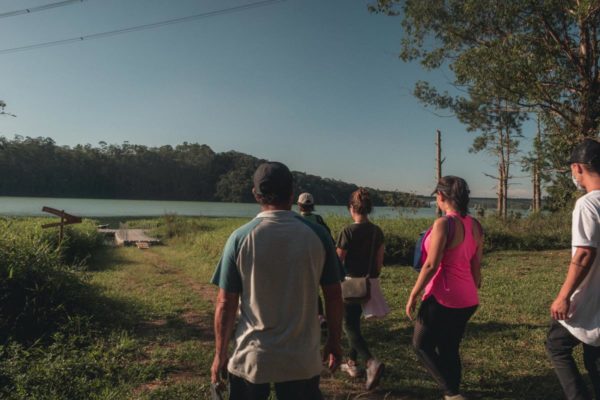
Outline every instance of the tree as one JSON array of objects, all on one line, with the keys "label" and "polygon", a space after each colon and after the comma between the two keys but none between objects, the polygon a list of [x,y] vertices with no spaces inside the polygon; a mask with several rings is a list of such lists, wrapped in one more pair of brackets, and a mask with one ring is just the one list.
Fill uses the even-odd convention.
[{"label": "tree", "polygon": [[522,137],[521,124],[528,116],[520,110],[511,108],[508,100],[496,98],[494,93],[488,93],[486,88],[479,85],[474,85],[468,89],[467,96],[452,97],[447,92],[442,94],[425,82],[420,82],[415,89],[415,96],[426,104],[453,111],[456,117],[467,126],[468,131],[476,131],[480,133],[474,140],[472,147],[468,150],[475,153],[485,151],[496,157],[497,175],[484,174],[496,181],[497,195],[497,214],[504,219],[507,218],[509,181],[512,177],[510,171],[511,167],[514,163],[514,155],[518,154],[519,141],[517,139]]},{"label": "tree", "polygon": [[522,166],[524,171],[528,171],[531,173],[532,181],[532,199],[531,210],[534,212],[539,212],[542,208],[542,181],[546,181],[549,179],[547,171],[549,170],[550,166],[546,159],[544,152],[544,136],[542,130],[542,116],[538,114],[537,117],[537,129],[536,136],[533,141],[533,150],[528,153],[528,155],[522,158]]},{"label": "tree", "polygon": [[510,172],[512,164],[514,164],[513,156],[517,154],[519,141],[514,137],[522,137],[519,114],[499,105],[484,114],[486,118],[476,125],[482,132],[479,136],[475,138],[473,145],[469,151],[474,152],[485,151],[496,156],[497,160],[498,176],[486,175],[497,181],[497,213],[501,218],[506,219],[508,207],[508,194],[509,182],[512,177]]},{"label": "tree", "polygon": [[[540,112],[562,129],[553,130],[554,137],[548,137],[548,148],[554,169],[561,168],[567,156],[564,150],[583,138],[597,136],[600,119],[600,36],[600,2],[593,0],[378,0],[370,6],[371,11],[401,16],[404,34],[400,56],[405,61],[419,60],[426,69],[448,67],[454,74],[454,85],[467,91],[474,89],[481,96],[504,100],[511,108]],[[561,180],[563,176],[555,174],[554,181]]]}]

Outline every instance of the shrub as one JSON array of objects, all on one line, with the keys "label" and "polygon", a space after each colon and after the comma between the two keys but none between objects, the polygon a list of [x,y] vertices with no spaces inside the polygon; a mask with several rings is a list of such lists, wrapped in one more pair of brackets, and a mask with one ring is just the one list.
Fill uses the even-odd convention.
[{"label": "shrub", "polygon": [[81,277],[67,262],[76,262],[78,266],[82,266],[84,261],[100,242],[99,235],[90,229],[93,223],[89,222],[81,227],[67,230],[63,245],[57,248],[58,236],[41,229],[42,219],[24,220],[5,219],[0,221],[0,309],[0,339],[4,340],[9,337],[16,337],[23,341],[32,340],[55,329],[83,304],[82,299],[86,292],[86,286]]},{"label": "shrub", "polygon": [[87,326],[78,328],[84,331],[73,335],[74,329],[68,325],[62,330],[54,334],[50,344],[28,346],[12,341],[0,347],[0,399],[115,399],[128,398],[127,386],[154,379],[161,374],[161,367],[151,363],[142,363],[133,361],[142,359],[141,346],[124,332],[116,332],[103,339],[98,339],[96,333]]},{"label": "shrub", "polygon": [[[533,214],[526,218],[514,217],[504,221],[495,217],[489,217],[480,219],[485,232],[484,252],[503,250],[543,250],[569,248],[570,244],[570,213],[557,213],[555,214]],[[397,263],[406,264],[412,264],[415,244],[420,232],[424,231],[433,223],[433,219],[423,218],[414,219],[408,218],[388,219],[384,218],[380,219],[376,218],[372,221],[381,227],[385,236],[385,264]],[[335,239],[345,225],[352,223],[352,219],[335,216],[327,216],[326,221],[332,229]]]}]

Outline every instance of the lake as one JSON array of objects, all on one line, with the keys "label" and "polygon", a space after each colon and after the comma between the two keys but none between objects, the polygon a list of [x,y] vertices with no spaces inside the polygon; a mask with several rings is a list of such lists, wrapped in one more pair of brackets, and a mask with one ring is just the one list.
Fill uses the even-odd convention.
[{"label": "lake", "polygon": [[[174,214],[186,216],[241,217],[251,218],[259,212],[258,204],[209,202],[177,201],[130,200],[88,199],[56,198],[13,197],[0,197],[0,215],[7,216],[52,216],[41,211],[43,206],[55,208],[77,216],[86,217],[151,216],[161,216],[167,214]],[[401,215],[408,218],[431,217],[435,216],[435,208],[403,209],[399,210],[389,207],[375,207],[372,216],[384,218],[396,218]],[[349,216],[346,206],[324,206],[316,206],[316,212],[323,216],[332,215]]]}]

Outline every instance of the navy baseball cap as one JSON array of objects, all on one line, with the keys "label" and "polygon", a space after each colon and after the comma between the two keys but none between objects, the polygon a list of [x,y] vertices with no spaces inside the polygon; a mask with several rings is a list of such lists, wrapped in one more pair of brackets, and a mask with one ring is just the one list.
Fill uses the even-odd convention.
[{"label": "navy baseball cap", "polygon": [[274,195],[282,199],[291,196],[293,189],[293,177],[287,166],[279,162],[265,162],[258,167],[253,176],[254,188],[256,193],[263,196],[270,195]]},{"label": "navy baseball cap", "polygon": [[586,138],[582,142],[575,146],[568,161],[568,164],[578,163],[585,164],[596,165],[600,165],[600,143],[594,139]]}]

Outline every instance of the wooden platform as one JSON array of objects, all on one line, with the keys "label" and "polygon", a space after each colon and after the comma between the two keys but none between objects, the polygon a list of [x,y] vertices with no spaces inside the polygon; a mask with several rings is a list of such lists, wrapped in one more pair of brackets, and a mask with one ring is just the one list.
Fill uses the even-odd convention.
[{"label": "wooden platform", "polygon": [[103,233],[107,236],[114,237],[115,244],[119,246],[128,246],[135,245],[141,248],[147,248],[152,245],[156,245],[161,243],[160,239],[154,238],[147,235],[144,229],[98,229],[98,232]]}]

